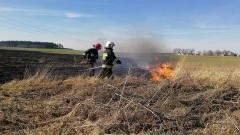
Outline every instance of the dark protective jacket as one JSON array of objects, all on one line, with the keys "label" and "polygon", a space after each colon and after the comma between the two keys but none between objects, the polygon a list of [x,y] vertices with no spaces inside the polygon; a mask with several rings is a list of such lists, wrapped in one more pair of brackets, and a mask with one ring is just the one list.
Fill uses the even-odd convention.
[{"label": "dark protective jacket", "polygon": [[84,59],[88,58],[87,59],[87,61],[90,63],[95,63],[97,61],[98,57],[98,50],[94,48],[90,48],[92,49],[87,49],[89,50],[85,51],[84,55]]},{"label": "dark protective jacket", "polygon": [[105,51],[103,52],[102,59],[102,68],[112,68],[113,64],[118,63],[116,64],[121,64],[121,62],[115,55],[112,48],[105,48]]}]

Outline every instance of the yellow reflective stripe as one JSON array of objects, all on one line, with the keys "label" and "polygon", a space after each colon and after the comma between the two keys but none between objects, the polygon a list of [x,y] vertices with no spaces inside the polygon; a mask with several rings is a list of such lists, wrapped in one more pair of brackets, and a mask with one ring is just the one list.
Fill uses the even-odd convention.
[{"label": "yellow reflective stripe", "polygon": [[104,64],[103,63],[102,68],[112,68],[112,66],[110,65],[106,65]]},{"label": "yellow reflective stripe", "polygon": [[103,53],[102,58],[102,60],[106,60],[106,59],[108,55],[107,53]]},{"label": "yellow reflective stripe", "polygon": [[117,58],[113,61],[116,62],[120,59]]}]

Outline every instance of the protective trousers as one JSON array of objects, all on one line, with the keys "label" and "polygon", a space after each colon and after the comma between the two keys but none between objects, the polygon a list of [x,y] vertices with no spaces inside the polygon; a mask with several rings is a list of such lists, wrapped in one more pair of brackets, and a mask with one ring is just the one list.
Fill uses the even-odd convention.
[{"label": "protective trousers", "polygon": [[106,77],[111,78],[112,76],[112,72],[113,74],[112,69],[113,68],[102,68],[101,72],[100,73],[100,78],[105,78]]},{"label": "protective trousers", "polygon": [[93,77],[95,73],[94,64],[95,63],[88,63],[88,75],[91,77]]}]

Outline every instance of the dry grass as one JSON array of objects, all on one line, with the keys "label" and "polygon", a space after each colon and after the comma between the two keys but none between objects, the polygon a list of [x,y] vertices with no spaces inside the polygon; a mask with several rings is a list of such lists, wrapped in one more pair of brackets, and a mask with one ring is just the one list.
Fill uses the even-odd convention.
[{"label": "dry grass", "polygon": [[45,71],[37,72],[34,76],[30,76],[25,79],[21,80],[14,80],[1,86],[2,89],[9,91],[17,91],[17,92],[28,89],[39,88],[48,89],[52,89],[56,88],[56,85],[57,87],[60,82],[61,84],[60,80],[55,80],[54,78],[50,78],[48,75],[48,71],[47,70],[43,70]]},{"label": "dry grass", "polygon": [[159,82],[155,82],[144,78],[127,76],[122,78],[108,79],[89,78],[81,76],[60,80],[50,78],[45,74],[41,74],[22,80],[15,80],[1,86],[0,95],[0,133],[5,134],[11,133],[22,134],[103,134],[109,133],[120,134],[138,133],[149,134],[205,134],[240,134],[239,128],[240,124],[240,104],[240,90],[239,81],[240,73],[238,69],[205,68],[187,67],[183,63],[179,63],[172,79]]}]

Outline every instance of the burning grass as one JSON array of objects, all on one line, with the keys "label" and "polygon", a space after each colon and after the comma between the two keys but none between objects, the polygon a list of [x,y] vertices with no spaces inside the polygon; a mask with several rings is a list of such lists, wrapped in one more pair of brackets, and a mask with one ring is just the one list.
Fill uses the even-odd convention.
[{"label": "burning grass", "polygon": [[176,68],[171,78],[154,81],[139,77],[126,76],[122,78],[106,79],[91,78],[79,76],[61,80],[54,79],[44,75],[39,75],[22,80],[18,80],[12,81],[1,86],[0,95],[0,133],[5,134],[11,133],[22,134],[102,134],[106,133],[113,134],[145,133],[166,134],[239,134],[240,113],[240,88],[239,83],[240,72],[236,69],[215,69],[200,67],[202,68],[190,67],[184,66],[184,63],[180,63]]},{"label": "burning grass", "polygon": [[169,79],[173,76],[175,68],[175,67],[172,63],[168,62],[165,62],[167,63],[158,64],[151,67],[150,65],[147,65],[146,64],[145,69],[150,70],[150,76],[152,80],[156,81],[160,81],[164,79]]}]

